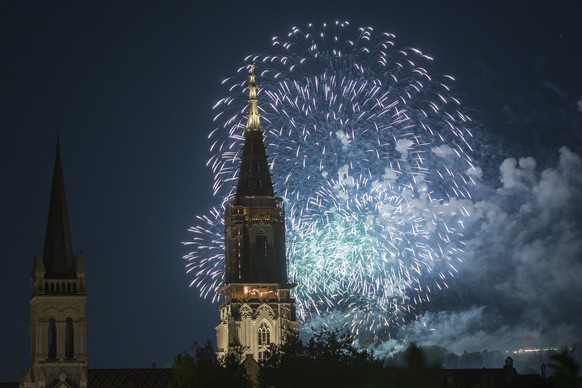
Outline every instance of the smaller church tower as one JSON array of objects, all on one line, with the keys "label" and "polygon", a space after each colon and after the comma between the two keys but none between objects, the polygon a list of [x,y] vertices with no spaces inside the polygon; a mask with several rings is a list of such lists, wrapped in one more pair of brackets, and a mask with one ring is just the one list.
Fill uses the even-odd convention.
[{"label": "smaller church tower", "polygon": [[30,365],[20,385],[23,388],[87,388],[86,313],[85,273],[82,254],[77,258],[73,255],[60,154],[60,143],[57,138],[56,154],[44,250],[35,257],[31,278],[32,296],[30,300],[31,312],[31,322],[30,327],[31,349]]},{"label": "smaller church tower", "polygon": [[273,188],[263,140],[264,135],[260,120],[254,70],[255,65],[251,65],[248,84],[249,96],[248,119],[244,134],[244,143],[236,193],[227,203],[225,213],[225,283],[220,290],[224,297],[220,310],[220,324],[216,327],[217,341],[217,353],[219,357],[238,352],[251,356],[258,362],[262,362],[270,346],[283,344],[288,334],[297,332],[296,303],[290,292],[295,285],[288,283],[285,252],[285,218],[282,198],[275,196]]}]

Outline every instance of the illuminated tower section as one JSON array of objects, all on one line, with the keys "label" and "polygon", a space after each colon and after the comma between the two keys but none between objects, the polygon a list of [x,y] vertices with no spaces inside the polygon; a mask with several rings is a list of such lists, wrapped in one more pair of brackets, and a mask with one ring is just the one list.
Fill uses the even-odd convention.
[{"label": "illuminated tower section", "polygon": [[78,260],[73,254],[61,162],[59,141],[57,146],[44,249],[43,253],[36,256],[31,277],[32,295],[30,300],[31,314],[30,334],[31,344],[31,355],[29,368],[24,376],[20,386],[24,388],[87,388],[86,309],[85,273],[82,256]]},{"label": "illuminated tower section", "polygon": [[271,344],[282,344],[289,333],[297,331],[296,308],[295,301],[290,292],[294,285],[289,283],[287,277],[285,250],[285,218],[282,198],[275,196],[273,188],[263,140],[263,129],[260,123],[254,69],[252,64],[248,84],[249,95],[248,120],[244,133],[244,147],[242,153],[236,195],[228,200],[225,213],[225,283],[219,291],[225,296],[220,309],[220,324],[216,327],[217,339],[217,353],[219,357],[238,351],[252,355],[255,360],[260,363]]}]

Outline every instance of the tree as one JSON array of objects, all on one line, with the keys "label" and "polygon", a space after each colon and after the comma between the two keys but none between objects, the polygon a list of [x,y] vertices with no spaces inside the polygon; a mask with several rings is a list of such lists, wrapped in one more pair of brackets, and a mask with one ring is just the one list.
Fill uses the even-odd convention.
[{"label": "tree", "polygon": [[555,387],[558,388],[578,388],[578,380],[579,366],[574,359],[566,351],[552,355],[549,359],[553,360],[548,364],[550,368],[554,369]]},{"label": "tree", "polygon": [[392,372],[391,387],[408,388],[430,387],[437,386],[439,381],[443,379],[438,366],[437,357],[429,363],[426,354],[422,348],[413,343],[401,354],[397,358],[404,362],[400,366],[391,368]]},{"label": "tree", "polygon": [[267,360],[262,367],[259,380],[262,387],[290,388],[311,386],[324,387],[362,387],[387,386],[386,379],[382,362],[374,359],[372,353],[366,350],[359,349],[354,346],[354,340],[352,334],[323,330],[304,344],[295,336],[288,338],[286,343],[279,347],[272,347]]},{"label": "tree", "polygon": [[251,387],[250,382],[246,375],[244,367],[241,363],[241,354],[232,354],[223,359],[217,359],[212,342],[208,341],[203,347],[195,343],[192,347],[194,354],[186,352],[177,355],[174,360],[174,364],[172,370],[172,378],[169,388],[195,388],[218,387]]},{"label": "tree", "polygon": [[[398,357],[403,361],[398,365],[389,367],[384,365],[384,361],[376,359],[370,350],[358,348],[355,344],[353,335],[346,332],[323,330],[304,343],[296,336],[289,336],[284,344],[279,346],[271,345],[266,360],[262,363],[258,379],[259,386],[272,388],[333,387],[345,387],[356,388],[360,387],[409,388],[440,386],[443,377],[437,367],[431,367],[422,349],[413,344]],[[244,364],[241,363],[243,354],[233,354],[225,359],[217,360],[212,344],[209,342],[204,346],[193,345],[194,355],[186,352],[175,357],[171,388],[224,387],[250,387],[251,383],[246,375]],[[444,352],[438,348],[433,348],[434,358]]]}]

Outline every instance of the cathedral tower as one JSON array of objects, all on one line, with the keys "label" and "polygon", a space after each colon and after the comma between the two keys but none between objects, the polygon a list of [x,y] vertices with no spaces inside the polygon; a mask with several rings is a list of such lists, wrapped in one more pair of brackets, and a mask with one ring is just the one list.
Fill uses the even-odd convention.
[{"label": "cathedral tower", "polygon": [[35,257],[31,281],[32,288],[30,333],[31,337],[31,353],[30,366],[20,386],[26,388],[87,388],[86,317],[86,305],[85,278],[82,253],[78,259],[73,255],[60,155],[60,144],[57,139],[56,154],[44,250]]},{"label": "cathedral tower", "polygon": [[249,95],[248,118],[244,134],[244,145],[235,197],[229,198],[225,212],[225,283],[219,291],[225,296],[220,309],[220,324],[216,327],[218,356],[224,356],[232,352],[240,351],[253,357],[259,364],[264,358],[265,352],[271,344],[282,344],[288,334],[297,331],[296,308],[295,301],[290,292],[294,285],[289,283],[287,277],[285,250],[285,218],[282,198],[276,197],[273,188],[263,140],[263,130],[258,109],[257,90],[253,65],[251,65],[248,84]]}]

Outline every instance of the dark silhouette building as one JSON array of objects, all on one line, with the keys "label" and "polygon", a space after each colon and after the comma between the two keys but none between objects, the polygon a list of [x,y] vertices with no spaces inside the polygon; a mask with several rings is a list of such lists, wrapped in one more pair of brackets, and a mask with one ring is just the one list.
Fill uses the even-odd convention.
[{"label": "dark silhouette building", "polygon": [[16,383],[0,383],[0,386],[28,388],[125,388],[129,387],[152,388],[166,387],[171,378],[171,370],[154,368],[132,369],[89,369],[86,344],[87,335],[85,273],[82,252],[76,258],[73,253],[61,161],[60,143],[57,138],[56,154],[50,200],[44,250],[35,256],[31,281],[32,286],[30,335],[31,343],[30,364],[20,384]]},{"label": "dark silhouette building", "polygon": [[31,353],[30,364],[21,385],[26,388],[49,387],[71,387],[80,388],[87,387],[86,310],[85,274],[82,253],[77,258],[73,254],[61,162],[60,143],[57,138],[56,154],[45,240],[44,251],[36,256],[31,277],[32,295],[30,302],[31,312],[30,337],[31,341]]}]

